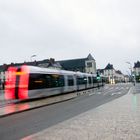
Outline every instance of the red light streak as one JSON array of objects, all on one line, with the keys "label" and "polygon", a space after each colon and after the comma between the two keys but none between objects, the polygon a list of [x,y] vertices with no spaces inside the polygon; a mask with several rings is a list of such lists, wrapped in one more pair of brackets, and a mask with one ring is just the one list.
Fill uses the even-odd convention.
[{"label": "red light streak", "polygon": [[15,90],[16,78],[16,74],[15,74],[17,70],[17,68],[13,67],[9,67],[7,72],[6,75],[5,90],[5,98],[6,100],[15,99]]},{"label": "red light streak", "polygon": [[23,103],[25,104],[14,104],[8,105],[4,107],[4,111],[7,115],[8,114],[21,111],[26,110],[30,108],[30,105],[27,103]]},{"label": "red light streak", "polygon": [[28,97],[28,90],[29,76],[29,70],[28,66],[24,65],[22,66],[21,67],[21,72],[22,74],[20,76],[19,87],[18,91],[18,95],[19,99],[27,99]]}]

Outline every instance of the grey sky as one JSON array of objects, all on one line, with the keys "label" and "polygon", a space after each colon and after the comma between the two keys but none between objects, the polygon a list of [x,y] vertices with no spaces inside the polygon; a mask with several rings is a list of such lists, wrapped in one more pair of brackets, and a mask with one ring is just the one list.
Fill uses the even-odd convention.
[{"label": "grey sky", "polygon": [[140,60],[140,22],[140,0],[11,0],[0,0],[0,64],[13,62],[17,62],[30,61],[30,56],[34,54],[37,55],[36,59],[38,60],[50,58],[51,57],[57,60],[86,57],[90,52],[96,60],[98,68],[104,68],[108,62],[112,63],[116,69],[119,69],[125,72],[128,70],[129,65],[124,62],[128,61],[132,63],[132,64],[138,60]]}]

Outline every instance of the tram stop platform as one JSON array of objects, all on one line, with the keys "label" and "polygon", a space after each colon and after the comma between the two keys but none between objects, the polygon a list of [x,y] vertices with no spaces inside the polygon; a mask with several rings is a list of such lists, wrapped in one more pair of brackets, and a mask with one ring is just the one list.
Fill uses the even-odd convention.
[{"label": "tram stop platform", "polygon": [[27,137],[23,138],[23,140],[140,140],[140,89],[132,87],[127,94],[123,96],[112,101],[102,105],[92,110],[90,110],[86,112],[75,117],[60,123],[47,129]]}]

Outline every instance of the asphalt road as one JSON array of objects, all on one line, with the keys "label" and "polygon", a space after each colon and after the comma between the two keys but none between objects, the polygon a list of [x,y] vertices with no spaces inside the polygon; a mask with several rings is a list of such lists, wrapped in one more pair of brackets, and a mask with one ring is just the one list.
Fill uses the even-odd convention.
[{"label": "asphalt road", "polygon": [[85,95],[63,102],[35,109],[16,114],[11,115],[3,118],[0,118],[0,139],[3,140],[11,140],[20,139],[37,132],[42,130],[73,117],[78,115],[91,109],[93,109],[108,102],[124,95],[128,92],[131,86],[130,84],[120,84],[118,85],[106,86],[103,88],[97,91],[93,94],[89,93],[89,95]]}]

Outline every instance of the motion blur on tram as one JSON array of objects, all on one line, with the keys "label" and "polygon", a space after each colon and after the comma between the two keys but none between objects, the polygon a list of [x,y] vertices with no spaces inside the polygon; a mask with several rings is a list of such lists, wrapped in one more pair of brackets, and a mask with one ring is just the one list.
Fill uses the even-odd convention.
[{"label": "motion blur on tram", "polygon": [[29,99],[44,97],[52,96],[56,95],[69,93],[84,90],[98,87],[103,86],[105,81],[103,77],[97,78],[97,75],[71,71],[61,70],[51,69],[38,67],[32,66],[22,65],[24,66],[13,67],[9,67],[7,72],[5,86],[5,99],[9,100],[12,99],[24,100]]}]

